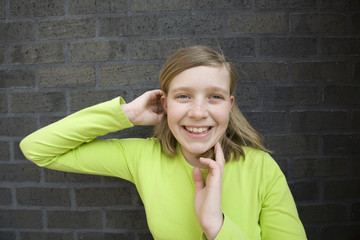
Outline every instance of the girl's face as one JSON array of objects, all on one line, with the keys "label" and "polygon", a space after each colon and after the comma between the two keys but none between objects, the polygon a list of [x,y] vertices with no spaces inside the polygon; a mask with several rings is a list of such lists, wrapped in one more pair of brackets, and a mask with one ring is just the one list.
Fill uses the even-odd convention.
[{"label": "girl's face", "polygon": [[187,160],[197,158],[215,145],[223,135],[227,129],[229,118],[229,114],[234,101],[234,97],[230,95],[230,76],[228,71],[224,66],[220,67],[198,66],[184,71],[174,77],[169,86],[167,96],[162,98],[163,107],[167,113],[168,126],[174,136],[180,144],[183,155]]}]

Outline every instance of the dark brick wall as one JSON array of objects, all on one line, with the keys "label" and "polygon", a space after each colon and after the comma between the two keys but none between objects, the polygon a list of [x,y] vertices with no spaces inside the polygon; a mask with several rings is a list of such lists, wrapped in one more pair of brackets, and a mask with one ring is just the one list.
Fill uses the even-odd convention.
[{"label": "dark brick wall", "polygon": [[[198,44],[219,47],[235,64],[239,72],[239,82],[236,94],[237,101],[245,115],[264,137],[266,143],[274,152],[274,156],[286,175],[310,240],[360,239],[360,2],[356,0],[181,0],[173,1],[145,0],[0,0],[0,240],[60,239],[65,240],[106,239],[127,239],[131,240],[150,239],[141,201],[133,185],[121,179],[65,173],[42,169],[27,161],[19,150],[18,144],[23,137],[35,130],[80,109],[120,95],[129,101],[149,89],[158,87],[157,76],[166,57],[180,47]],[[110,135],[113,137],[148,136],[152,129],[148,127],[139,127]]]}]

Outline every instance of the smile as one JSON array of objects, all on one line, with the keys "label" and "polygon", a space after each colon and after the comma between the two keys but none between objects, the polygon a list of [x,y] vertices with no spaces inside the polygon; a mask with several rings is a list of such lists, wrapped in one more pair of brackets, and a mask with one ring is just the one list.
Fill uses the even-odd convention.
[{"label": "smile", "polygon": [[189,132],[194,133],[204,133],[208,132],[211,128],[212,127],[185,127],[187,126],[183,127]]}]

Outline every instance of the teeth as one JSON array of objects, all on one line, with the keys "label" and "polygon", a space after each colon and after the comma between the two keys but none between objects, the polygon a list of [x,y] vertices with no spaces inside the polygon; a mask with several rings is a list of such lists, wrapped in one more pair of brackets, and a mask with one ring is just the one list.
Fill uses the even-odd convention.
[{"label": "teeth", "polygon": [[200,133],[208,131],[209,128],[207,127],[198,128],[190,127],[186,127],[187,130],[194,133]]}]

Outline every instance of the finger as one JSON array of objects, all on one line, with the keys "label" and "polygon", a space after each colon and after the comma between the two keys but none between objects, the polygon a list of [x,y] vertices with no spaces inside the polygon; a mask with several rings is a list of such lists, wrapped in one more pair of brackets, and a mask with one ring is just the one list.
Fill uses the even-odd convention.
[{"label": "finger", "polygon": [[221,174],[223,167],[224,166],[222,166],[218,163],[212,159],[206,158],[201,158],[203,157],[199,158],[199,160],[203,165],[208,166],[210,171],[208,172],[211,173],[214,175]]},{"label": "finger", "polygon": [[193,172],[193,176],[195,189],[195,193],[201,191],[204,187],[204,185],[201,172],[199,168],[198,167],[194,167]]},{"label": "finger", "polygon": [[225,160],[223,151],[221,147],[221,145],[218,141],[215,145],[215,161],[223,167],[225,164]]}]

